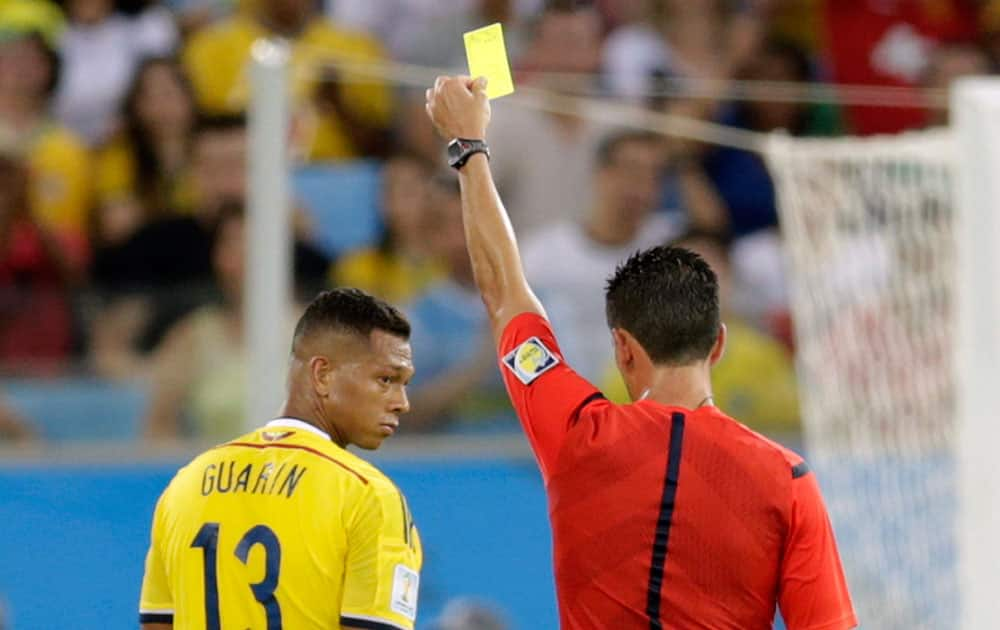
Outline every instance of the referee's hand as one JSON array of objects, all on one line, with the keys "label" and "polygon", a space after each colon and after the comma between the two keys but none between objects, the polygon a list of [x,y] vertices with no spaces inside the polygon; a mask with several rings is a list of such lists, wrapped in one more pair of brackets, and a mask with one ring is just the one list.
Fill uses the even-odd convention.
[{"label": "referee's hand", "polygon": [[483,76],[476,79],[466,76],[440,76],[436,80],[433,88],[426,90],[426,110],[439,133],[446,139],[460,138],[471,139],[484,139],[491,115],[491,109],[485,90],[487,81]]}]

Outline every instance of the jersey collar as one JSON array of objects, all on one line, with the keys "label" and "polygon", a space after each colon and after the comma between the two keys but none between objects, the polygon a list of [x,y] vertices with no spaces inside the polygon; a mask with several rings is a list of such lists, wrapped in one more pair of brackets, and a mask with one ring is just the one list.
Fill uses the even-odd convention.
[{"label": "jersey collar", "polygon": [[298,419],[284,417],[276,419],[269,422],[264,427],[269,428],[279,427],[298,429],[311,432],[329,441],[332,441],[330,435],[318,428],[308,423]]}]

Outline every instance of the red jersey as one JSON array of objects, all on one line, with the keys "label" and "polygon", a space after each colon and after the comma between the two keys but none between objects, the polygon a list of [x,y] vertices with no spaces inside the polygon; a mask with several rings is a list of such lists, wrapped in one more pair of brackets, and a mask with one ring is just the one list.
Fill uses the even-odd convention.
[{"label": "red jersey", "polygon": [[757,434],[710,406],[691,410],[646,401],[620,406],[606,401],[597,389],[566,365],[548,321],[536,314],[525,312],[508,323],[500,342],[501,369],[512,401],[539,463],[548,495],[562,630],[691,628],[747,630],[772,627],[778,603],[789,630],[841,630],[857,624],[828,517],[814,476],[800,456]]}]

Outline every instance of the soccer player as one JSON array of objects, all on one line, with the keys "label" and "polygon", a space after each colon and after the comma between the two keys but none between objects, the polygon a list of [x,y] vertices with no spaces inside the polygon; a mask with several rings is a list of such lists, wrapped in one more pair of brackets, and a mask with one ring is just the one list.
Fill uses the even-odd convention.
[{"label": "soccer player", "polygon": [[526,282],[513,232],[492,180],[485,141],[490,112],[483,79],[441,76],[427,93],[427,111],[441,134],[450,139],[448,162],[460,172],[465,233],[477,283],[490,318],[508,391],[537,458],[548,493],[561,624],[563,630],[665,628],[747,629],[772,628],[777,603],[789,630],[841,630],[857,625],[830,524],[814,474],[799,456],[740,425],[713,405],[709,370],[723,354],[727,329],[720,323],[717,279],[707,264],[695,254],[680,248],[658,247],[637,253],[620,265],[606,286],[606,310],[617,363],[634,404],[614,405],[566,364],[543,309]]},{"label": "soccer player", "polygon": [[163,630],[171,628],[346,629],[413,630],[423,550],[403,495],[384,474],[344,448],[349,444],[373,450],[395,431],[409,406],[405,390],[413,372],[407,320],[395,308],[356,289],[338,289],[320,294],[307,308],[296,327],[292,344],[288,399],[282,417],[253,432],[201,454],[176,474],[156,506],[140,602],[140,622],[144,630]]}]

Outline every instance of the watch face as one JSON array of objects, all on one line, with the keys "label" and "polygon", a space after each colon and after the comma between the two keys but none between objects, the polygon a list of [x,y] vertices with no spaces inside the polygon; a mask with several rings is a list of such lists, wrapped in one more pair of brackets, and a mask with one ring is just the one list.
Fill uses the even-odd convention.
[{"label": "watch face", "polygon": [[471,147],[470,143],[460,140],[454,140],[449,146],[449,154],[453,157],[457,157],[463,154],[467,150]]}]

